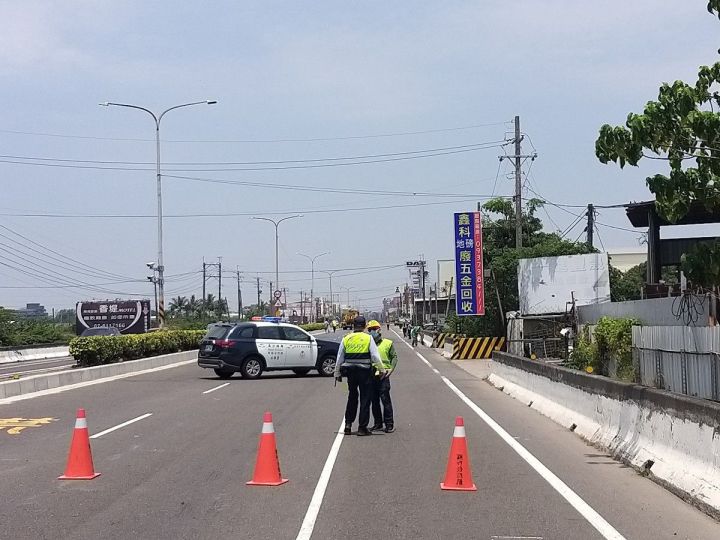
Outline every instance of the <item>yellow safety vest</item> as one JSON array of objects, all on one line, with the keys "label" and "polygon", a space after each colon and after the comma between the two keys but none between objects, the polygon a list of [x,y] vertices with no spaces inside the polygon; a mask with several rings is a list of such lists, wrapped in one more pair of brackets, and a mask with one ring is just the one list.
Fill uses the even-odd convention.
[{"label": "yellow safety vest", "polygon": [[371,337],[369,334],[362,332],[354,332],[343,337],[344,355],[344,362],[350,364],[354,364],[371,365],[370,347]]},{"label": "yellow safety vest", "polygon": [[383,338],[378,346],[379,353],[385,369],[388,370],[392,368],[392,364],[389,357],[389,352],[393,345],[393,341]]}]

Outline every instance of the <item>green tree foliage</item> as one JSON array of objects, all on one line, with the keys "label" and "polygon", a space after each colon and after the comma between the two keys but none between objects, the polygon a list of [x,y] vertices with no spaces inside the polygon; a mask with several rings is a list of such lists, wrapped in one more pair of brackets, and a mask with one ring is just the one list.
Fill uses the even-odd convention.
[{"label": "green tree foliage", "polygon": [[[689,84],[678,80],[671,84],[665,83],[660,87],[657,100],[648,102],[642,114],[630,113],[624,126],[602,125],[596,144],[596,155],[602,163],[615,162],[622,168],[627,164],[636,166],[643,157],[666,160],[670,170],[668,174],[659,174],[646,178],[647,187],[655,195],[657,211],[667,220],[674,223],[685,216],[694,202],[700,203],[710,210],[720,210],[720,114],[716,110],[720,105],[720,61],[710,66],[700,66],[696,82]],[[688,278],[698,285],[713,285],[720,282],[720,273],[693,273],[701,265],[688,263]],[[714,0],[707,3],[708,12],[720,16],[720,0]],[[715,247],[718,251],[716,257],[720,257],[720,247]]]},{"label": "green tree foliage", "polygon": [[645,282],[646,272],[646,263],[642,263],[629,269],[625,273],[610,265],[610,272],[611,301],[616,302],[635,300],[641,299],[641,289]]},{"label": "green tree foliage", "polygon": [[[543,204],[543,200],[535,199],[528,200],[522,217],[523,248],[515,249],[515,216],[512,202],[506,199],[498,198],[487,201],[483,206],[483,248],[485,267],[493,269],[497,284],[497,289],[505,312],[519,310],[519,302],[517,278],[518,259],[525,258],[585,254],[594,251],[584,243],[567,241],[554,233],[546,233],[542,231],[542,222],[536,214]],[[486,315],[482,317],[464,317],[450,316],[447,325],[449,330],[458,330],[471,336],[481,336],[504,335],[505,330],[502,326],[502,319],[497,303],[496,285],[491,277],[487,277],[484,282]]]},{"label": "green tree foliage", "polygon": [[11,311],[0,308],[0,346],[20,346],[46,344],[67,344],[74,336],[72,325],[56,323],[49,319],[30,319],[19,317]]}]

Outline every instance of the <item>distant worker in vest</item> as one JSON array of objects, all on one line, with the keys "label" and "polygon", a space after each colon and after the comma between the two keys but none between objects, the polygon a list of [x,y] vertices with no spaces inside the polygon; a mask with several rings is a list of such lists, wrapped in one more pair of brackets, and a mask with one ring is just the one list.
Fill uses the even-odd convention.
[{"label": "distant worker in vest", "polygon": [[373,390],[372,405],[373,425],[369,430],[374,431],[383,430],[387,433],[392,433],[395,429],[392,403],[390,395],[390,376],[396,369],[398,357],[392,341],[382,337],[381,326],[377,321],[373,320],[368,323],[368,331],[377,345],[385,372],[382,376],[379,371],[375,371],[372,383]]},{"label": "distant worker in vest", "polygon": [[353,331],[344,337],[339,348],[334,374],[337,381],[342,381],[342,377],[346,377],[349,391],[345,414],[345,423],[344,434],[349,436],[352,432],[352,425],[358,413],[358,397],[359,399],[359,424],[357,436],[366,436],[372,434],[368,428],[369,423],[372,394],[372,379],[376,368],[384,377],[385,369],[377,345],[371,336],[365,331],[366,321],[364,317],[358,316],[353,319]]}]

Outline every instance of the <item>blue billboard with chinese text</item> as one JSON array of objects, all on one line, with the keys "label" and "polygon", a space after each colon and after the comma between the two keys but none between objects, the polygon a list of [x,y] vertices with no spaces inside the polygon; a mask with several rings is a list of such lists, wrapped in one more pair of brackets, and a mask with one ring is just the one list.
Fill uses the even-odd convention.
[{"label": "blue billboard with chinese text", "polygon": [[458,316],[485,315],[484,297],[482,234],[482,227],[481,214],[477,212],[454,213],[455,256],[456,310]]}]

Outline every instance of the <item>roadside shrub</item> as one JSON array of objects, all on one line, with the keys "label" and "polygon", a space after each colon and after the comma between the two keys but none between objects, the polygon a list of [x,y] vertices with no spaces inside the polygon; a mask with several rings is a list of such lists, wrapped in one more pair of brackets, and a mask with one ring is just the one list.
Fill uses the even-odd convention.
[{"label": "roadside shrub", "polygon": [[577,339],[568,361],[566,365],[573,368],[583,370],[591,366],[594,372],[598,369],[599,358],[596,344],[591,341],[586,327],[584,331]]},{"label": "roadside shrub", "polygon": [[205,332],[201,330],[173,330],[169,331],[159,331],[146,334],[111,336],[78,337],[71,340],[69,349],[71,354],[80,366],[89,366],[107,364],[194,349],[198,348],[199,342]]},{"label": "roadside shrub", "polygon": [[610,360],[616,360],[616,377],[623,380],[632,381],[634,377],[634,368],[632,360],[632,327],[639,324],[637,320],[630,318],[624,318],[602,317],[596,325],[592,341],[587,330],[579,337],[567,365],[579,369],[584,369],[589,366],[593,368],[593,372],[599,375],[608,375]]},{"label": "roadside shrub", "polygon": [[[634,368],[632,360],[632,326],[639,324],[637,320],[630,318],[622,318],[602,317],[599,321],[594,335],[600,361],[603,367],[607,365],[611,357],[615,359],[617,364],[616,373],[617,377],[624,380],[634,380]],[[608,373],[605,367],[603,374]]]},{"label": "roadside shrub", "polygon": [[323,323],[308,323],[310,324],[299,325],[299,327],[308,332],[313,331],[320,330],[325,328],[325,324]]}]

